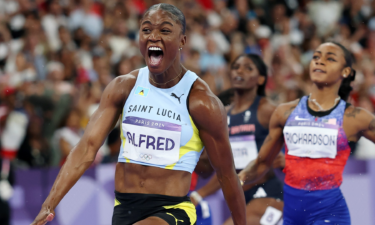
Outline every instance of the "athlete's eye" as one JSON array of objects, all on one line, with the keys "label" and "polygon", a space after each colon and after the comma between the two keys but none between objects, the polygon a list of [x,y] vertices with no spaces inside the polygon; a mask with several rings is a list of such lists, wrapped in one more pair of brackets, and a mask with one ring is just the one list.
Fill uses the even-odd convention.
[{"label": "athlete's eye", "polygon": [[313,56],[313,60],[314,58],[315,60],[319,59],[319,56]]},{"label": "athlete's eye", "polygon": [[332,58],[328,58],[329,61],[333,61],[336,62],[336,60]]},{"label": "athlete's eye", "polygon": [[146,28],[145,28],[141,30],[145,33],[149,33],[150,31],[150,29]]},{"label": "athlete's eye", "polygon": [[233,64],[232,69],[235,70],[239,69],[239,65],[234,65]]},{"label": "athlete's eye", "polygon": [[162,33],[170,33],[172,31],[165,29],[164,30],[163,28]]},{"label": "athlete's eye", "polygon": [[250,71],[254,70],[253,69],[253,68],[249,66],[247,67],[246,68]]}]

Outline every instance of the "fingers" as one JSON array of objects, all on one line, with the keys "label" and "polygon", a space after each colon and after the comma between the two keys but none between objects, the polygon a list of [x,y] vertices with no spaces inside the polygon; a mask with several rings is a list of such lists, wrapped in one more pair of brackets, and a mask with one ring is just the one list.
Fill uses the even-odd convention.
[{"label": "fingers", "polygon": [[36,221],[35,223],[35,221],[30,225],[46,225],[48,221],[49,222],[50,222],[54,219],[54,215],[53,213],[49,213],[47,217],[44,219]]},{"label": "fingers", "polygon": [[46,220],[47,222],[51,222],[54,218],[54,214],[52,213],[51,213],[47,216]]}]

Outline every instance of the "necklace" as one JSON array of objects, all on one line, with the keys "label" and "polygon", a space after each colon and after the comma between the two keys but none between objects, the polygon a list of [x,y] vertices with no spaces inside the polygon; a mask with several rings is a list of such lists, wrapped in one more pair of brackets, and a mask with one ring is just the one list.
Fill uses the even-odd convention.
[{"label": "necklace", "polygon": [[340,96],[336,98],[334,103],[332,107],[328,109],[324,110],[322,106],[315,100],[317,99],[311,99],[311,92],[308,99],[311,103],[312,102],[317,106],[319,107],[319,111],[327,111],[331,109],[336,106],[337,102],[342,98]]},{"label": "necklace", "polygon": [[181,71],[179,75],[172,79],[164,83],[158,83],[151,77],[153,76],[149,76],[153,83],[157,84],[158,85],[164,85],[180,77],[183,71],[182,67],[181,70]]}]

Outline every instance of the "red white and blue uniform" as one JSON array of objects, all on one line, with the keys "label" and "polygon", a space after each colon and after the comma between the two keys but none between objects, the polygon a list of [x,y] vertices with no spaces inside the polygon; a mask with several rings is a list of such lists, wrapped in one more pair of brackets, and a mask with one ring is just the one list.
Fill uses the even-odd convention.
[{"label": "red white and blue uniform", "polygon": [[308,97],[304,96],[289,117],[284,128],[285,150],[286,165],[284,170],[285,174],[284,197],[284,224],[338,224],[343,225],[350,224],[350,215],[344,198],[339,188],[342,182],[342,176],[344,168],[351,151],[351,147],[343,129],[343,118],[345,110],[349,104],[342,100],[331,110],[324,112],[315,112],[308,107]]}]

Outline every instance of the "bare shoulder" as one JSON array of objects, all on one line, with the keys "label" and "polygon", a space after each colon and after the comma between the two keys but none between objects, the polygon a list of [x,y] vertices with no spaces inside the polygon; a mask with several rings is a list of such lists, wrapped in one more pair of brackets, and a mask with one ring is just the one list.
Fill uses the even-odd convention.
[{"label": "bare shoulder", "polygon": [[193,85],[189,97],[189,111],[194,121],[199,125],[203,125],[210,122],[215,121],[221,120],[222,116],[226,115],[225,110],[223,105],[217,96],[211,91],[206,83],[202,79],[198,78]]},{"label": "bare shoulder", "polygon": [[126,100],[134,86],[137,79],[138,74],[138,70],[134,70],[136,71],[133,71],[128,74],[119,76],[112,80],[105,89],[102,96],[102,99],[111,100],[117,105],[118,104],[122,106],[123,106]]},{"label": "bare shoulder", "polygon": [[202,79],[198,78],[197,79],[194,83],[191,89],[189,97],[189,110],[191,111],[195,111],[196,109],[201,110],[210,110],[210,108],[215,106],[219,103],[224,108],[217,96],[212,92],[207,84]]},{"label": "bare shoulder", "polygon": [[137,69],[127,74],[118,76],[113,80],[116,80],[116,83],[126,86],[126,85],[130,85],[130,87],[132,83],[134,87],[134,85],[138,76],[139,70],[140,69]]},{"label": "bare shoulder", "polygon": [[273,114],[278,120],[281,125],[284,125],[291,114],[297,106],[300,100],[301,99],[297,99],[295,100],[290,102],[279,104],[281,105],[277,106]]},{"label": "bare shoulder", "polygon": [[352,125],[356,126],[359,131],[367,130],[368,129],[375,129],[375,117],[372,113],[365,109],[351,105],[345,110],[344,117],[344,122],[348,122],[351,126]]}]

